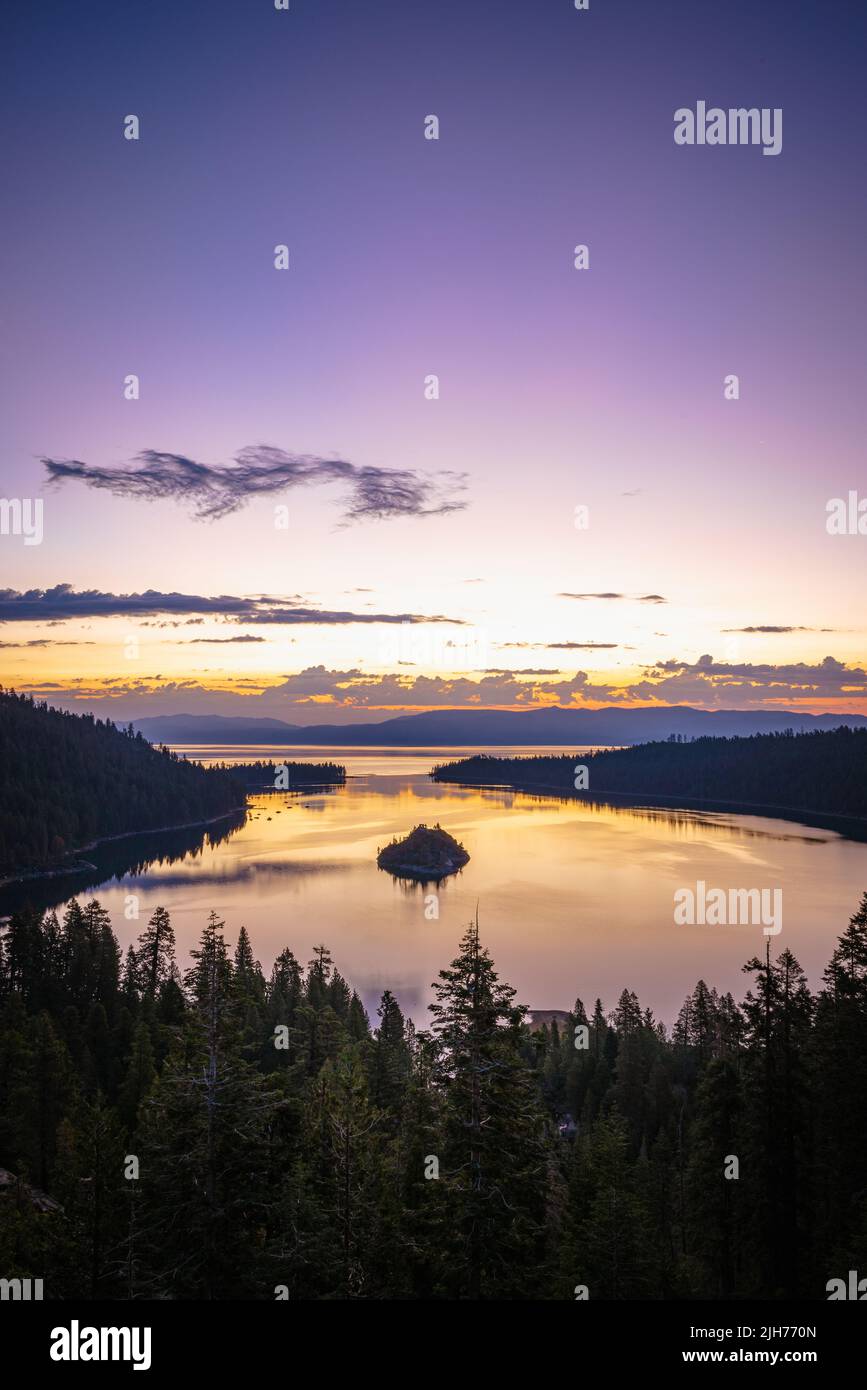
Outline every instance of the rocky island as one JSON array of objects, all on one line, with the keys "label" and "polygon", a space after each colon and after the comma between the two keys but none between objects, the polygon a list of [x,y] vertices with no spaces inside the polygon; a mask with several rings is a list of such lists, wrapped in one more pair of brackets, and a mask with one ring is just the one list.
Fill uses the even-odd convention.
[{"label": "rocky island", "polygon": [[378,851],[377,860],[379,867],[385,869],[394,875],[424,881],[437,881],[461,869],[469,860],[469,855],[462,845],[438,824],[431,828],[422,824],[417,826],[402,840],[394,840],[384,848]]}]

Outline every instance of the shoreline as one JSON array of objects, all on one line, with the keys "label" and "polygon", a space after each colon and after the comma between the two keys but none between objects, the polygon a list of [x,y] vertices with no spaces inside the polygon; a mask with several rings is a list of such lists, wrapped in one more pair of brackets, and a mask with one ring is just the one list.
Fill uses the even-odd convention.
[{"label": "shoreline", "polygon": [[569,787],[557,787],[550,784],[524,781],[480,782],[434,778],[430,779],[438,785],[453,786],[482,791],[495,790],[548,796],[559,800],[608,804],[624,798],[631,805],[668,810],[718,811],[724,814],[752,815],[795,822],[810,828],[829,829],[841,834],[846,834],[844,827],[857,832],[848,834],[847,838],[867,841],[867,817],[820,811],[771,803],[754,803],[718,798],[687,797],[627,791],[578,791]]},{"label": "shoreline", "polygon": [[[101,836],[71,851],[69,855],[80,855],[101,845],[135,837],[203,827],[219,822],[248,809],[245,801],[245,806],[233,808],[228,811],[206,819],[149,828],[132,830],[118,834]],[[0,878],[0,889],[20,883],[36,880],[67,877],[90,869],[97,870],[98,866],[85,862],[34,870],[28,870],[8,877]]]}]

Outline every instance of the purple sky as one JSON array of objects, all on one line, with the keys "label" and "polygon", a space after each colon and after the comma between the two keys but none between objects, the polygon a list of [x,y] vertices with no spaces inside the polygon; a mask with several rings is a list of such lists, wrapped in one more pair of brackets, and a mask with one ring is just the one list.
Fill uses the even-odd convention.
[{"label": "purple sky", "polygon": [[[758,704],[867,712],[863,586],[866,536],[829,536],[826,502],[867,486],[864,467],[864,124],[859,91],[867,22],[863,6],[593,0],[585,14],[566,1],[293,0],[288,13],[263,0],[175,4],[31,4],[3,26],[14,69],[0,96],[9,153],[4,220],[3,497],[44,499],[43,543],[0,535],[2,681],[121,716],[211,708],[282,715],[296,722],[356,718],[433,705],[666,701],[728,706]],[[783,150],[675,146],[673,111],[696,103],[784,109]],[[183,463],[135,463],[148,450],[205,465],[205,495],[228,514],[197,520],[204,496],[177,482]],[[42,459],[80,461],[78,476],[52,483]],[[133,595],[148,591],[186,599],[71,599],[71,594]],[[262,444],[254,469],[239,479],[234,458]],[[573,269],[575,244],[590,246],[590,270]],[[140,116],[141,139],[122,138],[126,114]],[[289,245],[290,269],[274,270],[274,245]],[[740,376],[740,400],[724,400],[723,379]],[[440,117],[440,140],[424,140],[426,115]],[[140,376],[140,399],[123,398],[127,374]],[[424,399],[427,375],[439,376],[440,399]],[[575,506],[589,508],[589,527],[575,529]]]}]

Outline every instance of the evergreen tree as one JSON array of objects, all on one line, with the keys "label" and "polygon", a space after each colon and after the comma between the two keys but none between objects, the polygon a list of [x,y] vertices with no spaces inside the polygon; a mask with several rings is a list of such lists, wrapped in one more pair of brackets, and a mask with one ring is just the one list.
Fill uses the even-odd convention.
[{"label": "evergreen tree", "polygon": [[391,1115],[395,1126],[398,1122],[409,1076],[410,1057],[406,1039],[405,1021],[399,1006],[389,990],[385,990],[378,1011],[380,1025],[375,1035],[372,1057],[371,1076],[372,1099],[375,1106]]},{"label": "evergreen tree", "polygon": [[124,1079],[118,1097],[118,1110],[120,1118],[130,1133],[135,1129],[140,1105],[149,1093],[156,1075],[149,1026],[142,1020],[136,1027],[132,1051]]},{"label": "evergreen tree", "polygon": [[436,1075],[445,1092],[443,1155],[452,1216],[447,1233],[450,1293],[468,1298],[507,1297],[520,1286],[531,1295],[542,1265],[541,1237],[544,1223],[544,1176],[547,1160],[543,1137],[544,1122],[529,1072],[520,1055],[521,1027],[526,1010],[514,1003],[515,990],[500,983],[489,953],[480,945],[477,921],[462,937],[460,954],[434,985],[436,1002],[430,1006],[437,1045]]},{"label": "evergreen tree", "polygon": [[138,938],[138,948],[134,955],[134,968],[137,968],[139,988],[143,994],[154,997],[160,988],[171,976],[175,954],[175,937],[169,914],[165,908],[159,906],[154,910],[145,930]]}]

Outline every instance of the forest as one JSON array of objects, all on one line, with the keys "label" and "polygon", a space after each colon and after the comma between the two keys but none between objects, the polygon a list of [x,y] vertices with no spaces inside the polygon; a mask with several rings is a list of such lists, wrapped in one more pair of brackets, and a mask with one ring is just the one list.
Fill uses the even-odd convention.
[{"label": "forest", "polygon": [[432,780],[477,785],[506,784],[519,789],[560,791],[573,796],[578,764],[588,768],[586,796],[616,794],[762,806],[845,817],[867,817],[867,729],[843,727],[834,730],[799,733],[790,731],[733,738],[702,737],[689,740],[677,738],[591,753],[510,758],[478,755],[433,767]]},{"label": "forest", "polygon": [[302,787],[342,785],[346,778],[345,767],[330,761],[318,763],[290,761],[277,762],[260,760],[249,763],[219,764],[220,768],[242,782],[248,790],[258,792],[291,790]]},{"label": "forest", "polygon": [[210,769],[184,759],[165,748],[155,748],[131,729],[120,730],[111,722],[60,711],[26,696],[0,689],[0,877],[62,865],[68,857],[98,838],[210,820],[245,805],[245,786],[226,768]]},{"label": "forest", "polygon": [[223,920],[211,912],[186,969],[180,969],[170,914],[157,907],[124,955],[100,902],[70,900],[61,914],[20,911],[5,924],[0,957],[0,1276],[42,1278],[52,1299],[553,1300],[827,1298],[826,1283],[867,1265],[867,893],[835,946],[816,993],[790,951],[748,959],[741,1002],[699,980],[669,1029],[626,987],[612,1008],[577,997],[566,1024],[532,1029],[511,987],[501,981],[475,921],[435,983],[428,1028],[416,1029],[387,989],[373,1019],[321,944],[305,966],[287,945],[265,976],[243,925],[231,948]]}]

